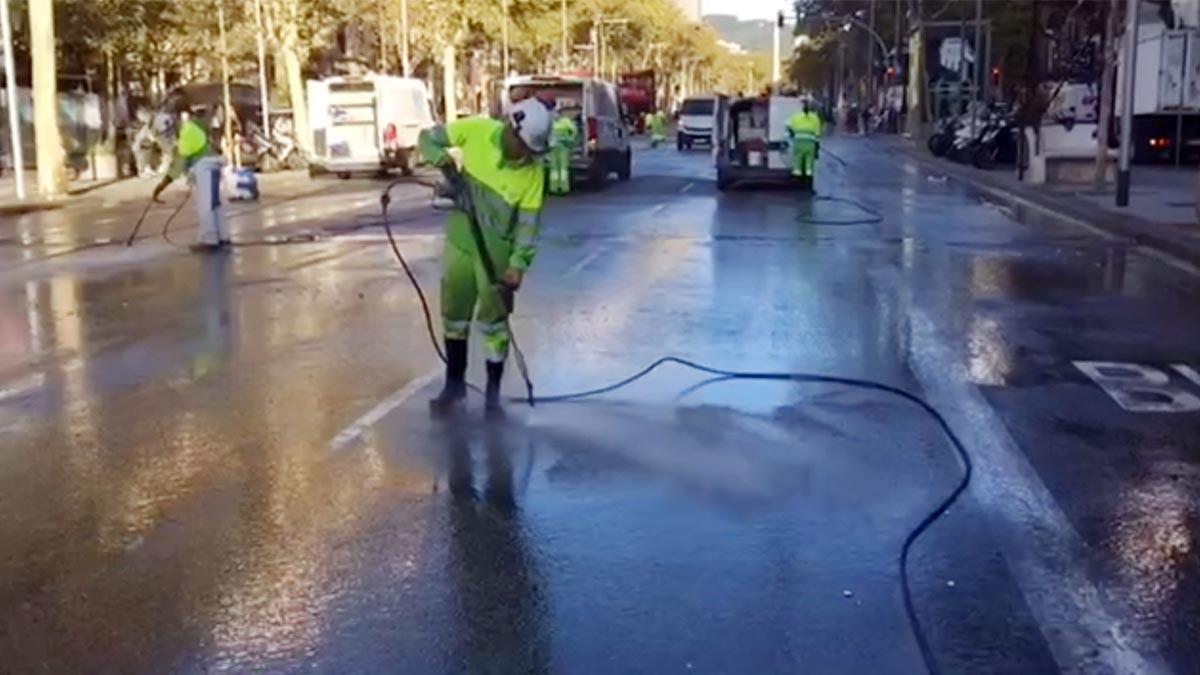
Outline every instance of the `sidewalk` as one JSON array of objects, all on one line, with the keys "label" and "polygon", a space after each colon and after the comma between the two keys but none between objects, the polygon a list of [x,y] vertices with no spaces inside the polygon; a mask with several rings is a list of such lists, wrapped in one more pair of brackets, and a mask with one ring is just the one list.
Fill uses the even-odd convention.
[{"label": "sidewalk", "polygon": [[1200,228],[1196,213],[1196,169],[1137,165],[1133,167],[1130,206],[1122,208],[1115,206],[1115,188],[1111,184],[1099,189],[1086,185],[1033,185],[1019,181],[1013,167],[1002,167],[989,171],[935,157],[922,145],[911,139],[895,136],[874,136],[875,140],[895,151],[902,152],[929,168],[968,183],[998,199],[1044,211],[1127,240],[1134,245],[1148,247],[1200,267]]},{"label": "sidewalk", "polygon": [[93,193],[104,193],[110,199],[124,199],[124,193],[130,191],[130,186],[139,184],[139,180],[130,178],[93,180],[86,178],[70,182],[67,187],[68,193],[64,198],[54,200],[44,199],[38,194],[36,172],[26,170],[24,176],[26,199],[22,201],[17,196],[15,176],[9,171],[0,177],[0,215],[16,215],[38,211],[61,208],[76,201],[81,196]]},{"label": "sidewalk", "polygon": [[[20,215],[37,211],[74,207],[103,209],[121,205],[128,202],[144,203],[150,196],[155,185],[160,180],[156,177],[142,177],[95,181],[85,180],[71,182],[66,197],[56,200],[45,200],[36,195],[36,177],[27,171],[26,201],[17,200],[14,180],[10,173],[0,177],[0,217]],[[258,174],[259,186],[265,196],[303,192],[313,186],[306,172],[299,171]],[[176,186],[185,184],[182,179],[176,182]]]}]

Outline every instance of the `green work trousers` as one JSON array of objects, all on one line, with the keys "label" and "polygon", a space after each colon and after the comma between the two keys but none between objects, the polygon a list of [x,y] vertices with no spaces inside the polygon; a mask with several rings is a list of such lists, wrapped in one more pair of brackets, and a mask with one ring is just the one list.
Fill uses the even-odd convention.
[{"label": "green work trousers", "polygon": [[[443,254],[443,269],[440,293],[444,335],[446,339],[468,339],[471,319],[477,320],[483,339],[486,357],[489,362],[504,362],[508,353],[510,341],[506,310],[483,265],[474,245],[464,246],[461,238],[447,238]],[[497,276],[502,276],[507,269],[512,245],[484,227],[483,235]],[[466,214],[456,210],[450,214],[450,228],[471,228]]]},{"label": "green work trousers", "polygon": [[553,147],[549,153],[549,193],[562,195],[569,194],[571,189],[570,161],[571,149],[566,147]]},{"label": "green work trousers", "polygon": [[817,142],[810,139],[797,138],[792,141],[792,158],[791,167],[793,176],[813,177],[813,175],[816,146]]}]

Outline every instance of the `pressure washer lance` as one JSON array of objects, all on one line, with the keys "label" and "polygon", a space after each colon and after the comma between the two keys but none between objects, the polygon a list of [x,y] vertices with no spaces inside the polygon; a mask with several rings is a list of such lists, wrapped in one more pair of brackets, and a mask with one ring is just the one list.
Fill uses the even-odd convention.
[{"label": "pressure washer lance", "polygon": [[[125,247],[131,247],[145,221],[150,210],[157,201],[152,198],[147,201],[146,205],[126,240]],[[174,219],[182,209],[183,205],[186,204],[191,195],[191,188],[189,187],[188,194],[179,203],[172,212],[164,224],[161,234],[164,240],[174,245],[168,237],[168,228]]]},{"label": "pressure washer lance", "polygon": [[[504,319],[517,365],[526,389],[525,402],[532,408],[535,404],[534,387],[523,352],[520,347],[510,321],[510,317],[514,309],[514,290],[499,278],[485,241],[468,188],[460,183],[451,195],[456,207],[467,215],[473,240],[489,283],[506,312]],[[445,363],[447,359],[442,349],[432,322],[432,314],[423,290],[399,248],[394,236],[389,219],[390,191],[398,184],[412,182],[403,178],[392,181],[384,190],[380,198],[383,225],[391,248],[417,293],[425,316],[427,332],[441,361]],[[424,186],[438,191],[442,186],[417,181]],[[454,183],[460,181],[447,176],[449,186],[454,187]],[[515,220],[517,213],[515,208],[512,215]],[[480,390],[472,384],[472,389]]]}]

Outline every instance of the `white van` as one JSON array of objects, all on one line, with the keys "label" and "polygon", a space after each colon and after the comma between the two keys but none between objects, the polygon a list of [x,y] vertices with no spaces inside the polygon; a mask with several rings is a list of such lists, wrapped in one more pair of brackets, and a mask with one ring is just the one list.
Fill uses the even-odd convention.
[{"label": "white van", "polygon": [[717,175],[717,188],[723,191],[739,184],[778,183],[794,183],[804,190],[812,190],[812,179],[792,177],[790,146],[787,131],[787,122],[796,113],[802,110],[801,98],[780,96],[741,98],[718,96],[716,100],[714,157]]},{"label": "white van", "polygon": [[711,96],[702,96],[686,98],[680,107],[677,124],[677,149],[681,151],[692,147],[695,143],[713,144],[713,123],[715,112],[715,98]]},{"label": "white van", "polygon": [[575,117],[580,134],[580,140],[571,160],[572,173],[583,173],[593,185],[602,184],[610,174],[616,174],[619,180],[628,180],[631,175],[631,153],[628,130],[619,97],[618,87],[610,82],[588,78],[548,76],[524,76],[509,79],[505,84],[506,92],[503,101],[505,107],[534,94],[546,100],[553,100],[558,108]]},{"label": "white van", "polygon": [[331,172],[347,179],[352,172],[385,173],[393,168],[408,174],[415,163],[418,134],[421,130],[434,124],[430,98],[423,82],[417,79],[380,75],[362,77],[334,77],[308,82],[309,109],[312,156],[310,160],[310,173]]}]

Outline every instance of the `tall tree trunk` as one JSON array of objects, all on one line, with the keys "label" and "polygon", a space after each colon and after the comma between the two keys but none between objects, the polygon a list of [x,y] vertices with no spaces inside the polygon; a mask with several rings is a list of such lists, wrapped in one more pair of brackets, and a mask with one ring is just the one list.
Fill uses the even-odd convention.
[{"label": "tall tree trunk", "polygon": [[453,44],[447,44],[443,50],[442,59],[444,102],[444,114],[445,122],[449,123],[457,118],[457,100],[456,50]]},{"label": "tall tree trunk", "polygon": [[54,198],[66,194],[66,178],[64,168],[64,155],[58,124],[55,39],[53,11],[53,0],[30,0],[29,6],[30,28],[30,42],[33,82],[33,100],[38,188],[43,197]]},{"label": "tall tree trunk", "polygon": [[281,20],[281,48],[287,78],[289,94],[293,117],[293,128],[297,143],[301,149],[307,151],[311,149],[307,102],[303,78],[298,31],[299,14],[296,0],[288,0],[287,11]]},{"label": "tall tree trunk", "polygon": [[1111,0],[1106,10],[1107,18],[1105,25],[1103,49],[1104,67],[1099,88],[1100,106],[1094,181],[1098,187],[1105,182],[1109,163],[1108,150],[1113,109],[1117,54],[1119,50],[1119,42],[1116,38],[1118,21],[1121,15],[1119,9],[1118,0]]},{"label": "tall tree trunk", "polygon": [[112,50],[105,49],[106,101],[105,147],[111,152],[115,154],[116,149],[117,115],[117,99],[118,95],[117,78]]}]

